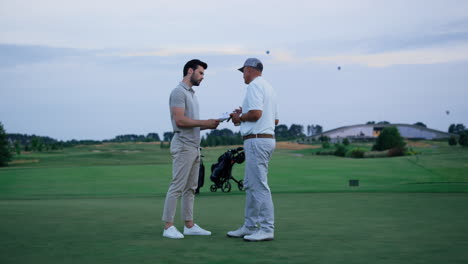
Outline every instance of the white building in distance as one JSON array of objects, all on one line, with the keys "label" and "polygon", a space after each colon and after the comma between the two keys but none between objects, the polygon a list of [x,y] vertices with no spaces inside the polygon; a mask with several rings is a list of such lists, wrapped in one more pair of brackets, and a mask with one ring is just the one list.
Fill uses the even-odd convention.
[{"label": "white building in distance", "polygon": [[328,137],[335,142],[345,138],[347,138],[352,141],[357,140],[374,139],[378,137],[383,129],[386,127],[395,126],[399,131],[401,136],[408,139],[424,139],[428,140],[449,138],[451,134],[449,133],[428,128],[422,126],[405,124],[363,124],[359,125],[354,125],[341,127],[327,131],[313,137],[317,139],[324,135]]}]

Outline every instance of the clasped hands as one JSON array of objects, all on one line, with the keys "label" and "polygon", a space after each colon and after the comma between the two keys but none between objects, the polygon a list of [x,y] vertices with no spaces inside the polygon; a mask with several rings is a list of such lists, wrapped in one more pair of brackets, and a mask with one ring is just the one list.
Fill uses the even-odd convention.
[{"label": "clasped hands", "polygon": [[240,125],[241,121],[240,116],[242,113],[242,107],[240,107],[236,109],[230,114],[230,118],[227,120],[229,121],[229,119],[233,119],[232,120],[233,124],[237,126]]}]

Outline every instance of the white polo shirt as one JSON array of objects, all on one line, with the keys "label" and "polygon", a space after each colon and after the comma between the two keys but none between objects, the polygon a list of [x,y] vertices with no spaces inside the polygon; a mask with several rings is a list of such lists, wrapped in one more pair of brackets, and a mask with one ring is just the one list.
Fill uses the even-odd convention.
[{"label": "white polo shirt", "polygon": [[278,110],[276,94],[271,85],[261,76],[256,78],[247,86],[246,93],[242,106],[242,110],[243,114],[248,112],[251,110],[261,110],[262,114],[261,118],[255,122],[242,122],[240,129],[241,135],[244,136],[251,134],[269,134],[274,135],[275,125],[275,119],[278,119]]}]

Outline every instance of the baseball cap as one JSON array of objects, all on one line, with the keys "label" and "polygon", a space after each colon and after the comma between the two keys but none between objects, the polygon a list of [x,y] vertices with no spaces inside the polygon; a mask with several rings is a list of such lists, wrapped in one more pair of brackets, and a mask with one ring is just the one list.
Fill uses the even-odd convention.
[{"label": "baseball cap", "polygon": [[261,61],[259,59],[255,58],[248,58],[245,62],[242,68],[237,69],[242,72],[243,72],[244,68],[247,67],[252,67],[260,71],[264,70],[263,69],[263,65]]}]

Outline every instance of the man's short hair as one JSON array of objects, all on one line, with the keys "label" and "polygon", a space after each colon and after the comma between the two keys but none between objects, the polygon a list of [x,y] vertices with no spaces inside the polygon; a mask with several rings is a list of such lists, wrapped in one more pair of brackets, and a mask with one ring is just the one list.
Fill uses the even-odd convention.
[{"label": "man's short hair", "polygon": [[185,65],[183,69],[183,75],[184,77],[187,75],[188,71],[190,68],[194,70],[195,71],[198,67],[199,66],[203,67],[206,70],[208,66],[207,63],[201,61],[197,59],[193,59],[193,60],[188,61]]}]

